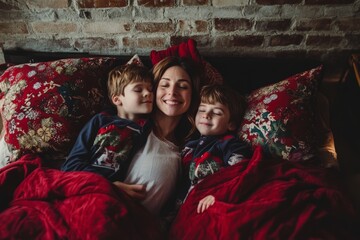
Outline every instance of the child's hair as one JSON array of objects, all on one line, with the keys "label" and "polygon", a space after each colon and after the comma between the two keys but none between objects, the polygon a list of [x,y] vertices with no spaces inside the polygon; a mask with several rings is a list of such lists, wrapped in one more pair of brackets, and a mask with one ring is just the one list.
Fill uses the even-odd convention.
[{"label": "child's hair", "polygon": [[200,99],[202,103],[213,104],[218,102],[228,107],[230,114],[230,122],[234,123],[238,127],[243,119],[246,107],[246,102],[243,96],[240,95],[240,93],[230,88],[230,87],[218,84],[214,84],[212,85],[207,85],[202,88],[200,93],[201,99]]},{"label": "child's hair", "polygon": [[109,72],[108,77],[107,85],[108,91],[108,95],[111,101],[112,96],[121,94],[124,95],[124,90],[127,85],[132,82],[149,82],[153,83],[153,76],[150,70],[146,67],[141,65],[135,64],[129,64],[116,67]]}]

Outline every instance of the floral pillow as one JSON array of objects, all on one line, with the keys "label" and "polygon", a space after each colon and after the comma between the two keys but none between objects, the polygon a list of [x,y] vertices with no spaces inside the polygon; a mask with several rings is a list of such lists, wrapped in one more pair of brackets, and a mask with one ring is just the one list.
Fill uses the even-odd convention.
[{"label": "floral pillow", "polygon": [[70,147],[82,126],[92,115],[100,110],[107,96],[105,92],[107,74],[116,64],[116,58],[100,58],[93,58],[64,59],[48,62],[16,65],[7,69],[0,78],[0,107],[4,128],[4,137],[11,155],[8,162],[15,161],[26,152],[38,153],[57,159],[65,157]]},{"label": "floral pillow", "polygon": [[322,70],[322,66],[297,74],[277,83],[255,90],[247,96],[248,107],[246,112],[238,134],[241,138],[254,146],[259,145],[263,146],[265,152],[272,156],[295,162],[311,159],[315,155],[317,142],[315,131],[314,103]]}]

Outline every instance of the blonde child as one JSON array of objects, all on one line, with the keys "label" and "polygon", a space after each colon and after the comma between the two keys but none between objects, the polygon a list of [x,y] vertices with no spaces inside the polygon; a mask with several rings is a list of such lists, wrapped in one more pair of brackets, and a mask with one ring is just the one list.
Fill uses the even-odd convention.
[{"label": "blonde child", "polygon": [[153,110],[153,78],[151,73],[144,65],[133,63],[114,68],[109,74],[107,85],[109,98],[116,109],[116,113],[102,112],[97,114],[84,126],[79,135],[75,144],[62,167],[63,171],[88,171],[98,173],[112,181],[123,180],[133,154],[137,147],[147,137],[142,135],[146,121],[146,117]]}]

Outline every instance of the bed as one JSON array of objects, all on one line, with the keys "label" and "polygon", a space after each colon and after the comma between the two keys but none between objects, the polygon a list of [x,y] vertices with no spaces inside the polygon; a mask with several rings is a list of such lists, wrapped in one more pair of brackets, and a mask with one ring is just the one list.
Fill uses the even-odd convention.
[{"label": "bed", "polygon": [[[2,130],[0,144],[0,239],[359,239],[357,211],[344,188],[342,175],[338,168],[333,136],[329,125],[327,100],[321,92],[321,87],[325,66],[317,60],[280,58],[260,58],[225,56],[201,56],[193,40],[159,51],[152,51],[150,56],[136,56],[149,67],[164,56],[175,55],[190,57],[201,63],[205,70],[207,84],[215,82],[228,84],[246,96],[248,107],[238,135],[254,147],[253,157],[234,166],[223,169],[197,185],[180,208],[168,231],[164,232],[159,221],[141,206],[113,187],[109,181],[93,173],[81,172],[62,172],[58,169],[68,153],[82,125],[94,114],[108,104],[104,85],[108,71],[114,66],[126,63],[132,56],[103,56],[80,53],[40,53],[21,51],[4,51],[6,64],[1,66],[3,72],[0,78],[0,108],[2,119]],[[196,214],[197,201],[207,194],[215,195],[217,202],[202,214]]]}]

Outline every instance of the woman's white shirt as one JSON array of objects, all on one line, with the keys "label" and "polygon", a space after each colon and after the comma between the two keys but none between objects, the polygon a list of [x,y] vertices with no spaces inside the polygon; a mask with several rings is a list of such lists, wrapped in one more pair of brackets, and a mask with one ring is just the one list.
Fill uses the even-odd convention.
[{"label": "woman's white shirt", "polygon": [[151,132],[144,147],[137,152],[133,158],[128,171],[127,176],[124,182],[130,184],[143,184],[146,188],[146,196],[142,203],[148,210],[154,214],[159,214],[161,209],[169,198],[171,194],[175,189],[176,183],[180,176],[181,162],[179,147],[168,141],[161,140],[152,132]]}]

